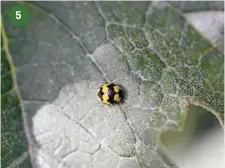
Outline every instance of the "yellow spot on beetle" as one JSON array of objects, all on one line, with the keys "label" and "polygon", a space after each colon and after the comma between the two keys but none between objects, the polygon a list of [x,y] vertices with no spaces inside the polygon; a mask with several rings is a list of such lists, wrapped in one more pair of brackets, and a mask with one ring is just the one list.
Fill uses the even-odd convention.
[{"label": "yellow spot on beetle", "polygon": [[108,85],[103,85],[102,87],[102,91],[103,93],[107,93],[109,89],[107,86]]},{"label": "yellow spot on beetle", "polygon": [[114,101],[115,101],[119,102],[121,98],[119,95],[120,94],[115,94],[114,97]]},{"label": "yellow spot on beetle", "polygon": [[114,90],[117,94],[119,92],[120,88],[120,87],[116,85],[115,87],[114,85]]},{"label": "yellow spot on beetle", "polygon": [[103,98],[102,102],[106,104],[111,104],[108,102],[109,96],[104,94],[102,97]]}]

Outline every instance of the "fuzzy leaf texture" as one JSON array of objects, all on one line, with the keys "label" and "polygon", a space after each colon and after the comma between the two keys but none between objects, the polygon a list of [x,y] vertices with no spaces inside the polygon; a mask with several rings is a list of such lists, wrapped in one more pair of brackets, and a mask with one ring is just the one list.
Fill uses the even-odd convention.
[{"label": "fuzzy leaf texture", "polygon": [[[223,13],[222,2],[195,2],[191,3],[183,2],[146,2],[2,2],[2,17],[5,33],[2,28],[1,92],[2,114],[1,120],[2,140],[1,163],[3,168],[16,167],[27,168],[31,167],[44,168],[172,168],[179,166],[166,156],[157,138],[160,132],[184,127],[198,123],[197,118],[186,121],[187,113],[200,115],[202,111],[207,111],[220,128],[223,127],[224,97],[224,60],[223,49],[214,38],[211,42],[210,39],[214,34],[201,35],[206,29],[199,30],[200,24],[191,25],[192,16],[184,13],[199,10],[205,11],[213,9]],[[124,104],[112,106],[104,105],[96,98],[96,92],[99,86],[106,82],[113,82],[123,85],[127,92],[127,98]],[[8,11],[14,4],[22,4],[30,10],[30,20],[28,25],[23,27],[12,26],[8,18]],[[187,130],[188,134],[169,132],[162,134],[162,143],[170,149],[171,137],[187,137],[191,131]],[[209,122],[208,118],[200,121]]]}]

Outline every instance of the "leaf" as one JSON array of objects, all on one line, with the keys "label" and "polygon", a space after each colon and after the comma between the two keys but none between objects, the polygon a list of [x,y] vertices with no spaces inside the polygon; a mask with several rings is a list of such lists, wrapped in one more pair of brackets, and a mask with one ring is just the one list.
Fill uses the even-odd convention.
[{"label": "leaf", "polygon": [[1,46],[2,47],[1,54],[1,82],[2,80],[1,89],[1,167],[15,167],[15,164],[18,168],[21,167],[25,168],[31,166],[28,151],[28,145],[27,140],[23,126],[22,111],[21,102],[19,96],[17,85],[15,83],[15,77],[13,72],[14,68],[10,58],[11,57],[8,51],[7,40],[5,33],[4,28],[2,28],[2,35],[1,37],[3,42]]},{"label": "leaf", "polygon": [[170,3],[175,7],[179,8],[181,10],[186,13],[186,12],[203,11],[210,10],[219,11],[223,11],[224,9],[224,2],[220,1],[171,1]]},{"label": "leaf", "polygon": [[[30,153],[35,167],[51,167],[55,168],[80,167],[109,167],[128,168],[148,167],[159,168],[176,167],[171,160],[164,158],[156,138],[160,131],[178,127],[185,120],[186,108],[190,104],[196,104],[213,113],[222,125],[223,121],[224,102],[223,95],[224,90],[223,79],[224,58],[222,53],[203,37],[186,21],[181,12],[166,2],[29,2],[22,2],[30,11],[30,22],[26,27],[18,28],[11,25],[8,20],[4,18],[4,23],[8,37],[10,50],[14,63],[17,79],[25,114],[25,127],[28,131]],[[107,106],[100,103],[96,97],[96,91],[99,86],[106,81],[121,84],[127,91],[127,98],[124,104],[116,106]],[[3,2],[3,17],[7,18],[7,12],[16,2]]]}]

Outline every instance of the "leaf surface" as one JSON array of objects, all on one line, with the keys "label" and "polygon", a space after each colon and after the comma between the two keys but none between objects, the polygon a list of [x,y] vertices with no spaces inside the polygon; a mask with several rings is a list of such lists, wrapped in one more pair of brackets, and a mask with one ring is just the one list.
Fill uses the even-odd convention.
[{"label": "leaf surface", "polygon": [[[4,23],[8,37],[10,54],[13,58],[21,99],[17,101],[23,102],[25,127],[28,131],[30,151],[35,167],[66,168],[82,167],[133,168],[143,167],[164,168],[175,167],[175,165],[162,156],[156,137],[160,131],[175,128],[180,126],[181,121],[185,120],[186,108],[189,104],[196,104],[203,107],[213,113],[222,125],[223,121],[224,89],[223,79],[224,75],[224,57],[222,53],[194,29],[186,20],[182,12],[172,5],[165,2],[66,2],[31,2],[22,4],[30,9],[30,23],[25,27],[19,28],[11,25],[8,20],[4,18]],[[123,85],[127,92],[127,98],[124,104],[116,106],[107,106],[100,103],[96,97],[96,91],[103,82],[114,82]],[[3,17],[7,18],[7,12],[15,3],[3,2]],[[7,168],[15,158],[10,157],[3,160]],[[14,153],[20,156],[27,148]],[[10,138],[6,138],[6,143],[10,142]],[[20,124],[21,120],[15,120]],[[16,128],[16,124],[11,124]]]}]

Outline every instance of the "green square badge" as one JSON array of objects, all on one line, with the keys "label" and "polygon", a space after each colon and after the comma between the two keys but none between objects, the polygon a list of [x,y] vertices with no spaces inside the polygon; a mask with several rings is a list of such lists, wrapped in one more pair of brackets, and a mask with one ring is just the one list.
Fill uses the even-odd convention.
[{"label": "green square badge", "polygon": [[28,8],[25,7],[21,5],[17,5],[13,7],[12,7],[9,12],[9,19],[11,23],[17,26],[22,26],[26,25],[29,21],[30,15],[29,17],[29,12]]}]

